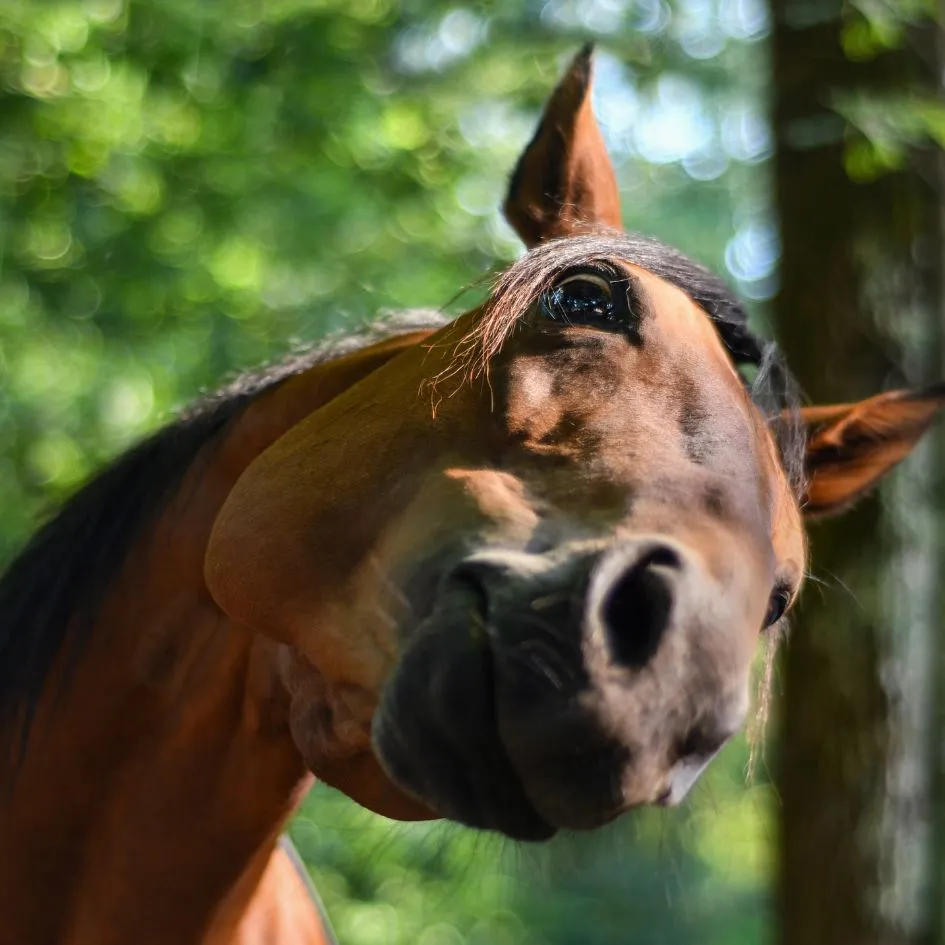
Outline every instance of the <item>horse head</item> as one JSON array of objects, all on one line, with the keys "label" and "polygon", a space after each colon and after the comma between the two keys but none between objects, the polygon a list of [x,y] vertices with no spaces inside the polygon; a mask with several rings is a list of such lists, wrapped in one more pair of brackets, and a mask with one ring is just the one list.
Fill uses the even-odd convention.
[{"label": "horse head", "polygon": [[216,521],[206,561],[206,577],[216,601],[231,617],[275,642],[289,695],[293,739],[312,771],[375,810],[401,817],[442,816],[518,838],[542,839],[562,828],[595,828],[636,805],[678,803],[713,756],[747,719],[751,664],[762,633],[779,622],[797,598],[807,567],[804,517],[842,510],[907,454],[945,401],[943,390],[886,393],[858,404],[802,409],[793,400],[784,366],[749,332],[741,306],[720,280],[673,249],[623,232],[615,176],[590,105],[591,59],[584,50],[560,82],[511,180],[504,213],[529,250],[498,278],[486,302],[425,339],[417,340],[289,430],[242,474]]}]

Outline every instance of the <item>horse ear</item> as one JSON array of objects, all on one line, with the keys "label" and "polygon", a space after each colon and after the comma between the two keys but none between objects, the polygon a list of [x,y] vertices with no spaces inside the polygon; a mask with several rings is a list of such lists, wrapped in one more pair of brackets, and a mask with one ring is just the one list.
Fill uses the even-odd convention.
[{"label": "horse ear", "polygon": [[876,484],[881,478],[910,453],[945,404],[945,382],[921,391],[895,391],[879,395],[858,403],[801,409],[801,413],[807,432],[805,464],[808,484],[803,510],[806,517],[826,516],[841,511]]},{"label": "horse ear", "polygon": [[577,55],[550,98],[534,137],[522,155],[512,176],[504,208],[505,217],[529,248],[544,240],[600,228],[622,228],[619,193],[613,168],[591,106],[592,64],[592,45],[588,44]]}]

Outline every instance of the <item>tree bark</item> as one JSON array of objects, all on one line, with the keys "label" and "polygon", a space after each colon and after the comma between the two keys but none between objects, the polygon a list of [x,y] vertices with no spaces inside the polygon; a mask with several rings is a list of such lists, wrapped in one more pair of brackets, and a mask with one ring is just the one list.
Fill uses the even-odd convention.
[{"label": "tree bark", "polygon": [[[931,819],[933,693],[939,598],[934,567],[940,560],[935,516],[935,453],[926,445],[924,454],[896,479],[891,501],[870,498],[839,520],[811,528],[812,576],[784,654],[778,785],[780,800],[779,942],[783,945],[887,945],[932,942]],[[774,172],[782,238],[781,289],[774,305],[775,328],[790,363],[811,402],[845,402],[940,374],[942,240],[937,152],[912,148],[901,168],[870,175],[868,144],[837,112],[839,102],[901,94],[917,88],[937,96],[937,28],[910,31],[899,48],[856,63],[845,55],[841,38],[850,26],[849,9],[829,0],[773,0],[774,126],[778,146]]]}]

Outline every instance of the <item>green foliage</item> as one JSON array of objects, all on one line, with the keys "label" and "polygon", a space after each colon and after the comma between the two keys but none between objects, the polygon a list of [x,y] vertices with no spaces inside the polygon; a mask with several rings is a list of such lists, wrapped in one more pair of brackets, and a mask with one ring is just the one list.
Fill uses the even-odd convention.
[{"label": "green foliage", "polygon": [[942,149],[945,145],[945,103],[931,96],[905,93],[882,95],[861,92],[835,96],[835,110],[845,118],[853,132],[849,137],[844,157],[846,170],[851,179],[860,182],[873,180],[888,172],[904,168],[917,148]]},{"label": "green foliage", "polygon": [[[506,179],[566,56],[589,36],[602,39],[596,100],[621,179],[627,226],[660,236],[728,275],[753,300],[770,296],[778,250],[764,169],[771,141],[764,115],[766,9],[759,0],[550,0],[515,0],[459,6],[437,0],[0,0],[0,559],[9,557],[45,511],[114,455],[229,373],[278,356],[296,343],[355,328],[386,307],[460,307],[483,288],[453,297],[520,249],[497,212]],[[598,837],[559,841],[542,850],[514,848],[454,827],[389,825],[328,792],[317,791],[293,827],[347,945],[682,943],[755,945],[765,940],[769,837],[768,793],[743,788],[744,748],[733,747],[686,811],[633,818]]]},{"label": "green foliage", "polygon": [[843,49],[848,58],[854,61],[869,61],[887,52],[900,48],[907,40],[908,30],[938,17],[938,8],[934,0],[857,0],[849,5],[842,33]]},{"label": "green foliage", "polygon": [[941,150],[945,145],[945,106],[940,95],[940,77],[934,68],[932,55],[911,57],[907,53],[923,32],[934,44],[942,12],[934,0],[857,0],[843,9],[840,26],[842,51],[848,60],[861,66],[857,85],[831,89],[830,106],[847,122],[844,166],[851,180],[866,183],[906,167],[918,149]]}]

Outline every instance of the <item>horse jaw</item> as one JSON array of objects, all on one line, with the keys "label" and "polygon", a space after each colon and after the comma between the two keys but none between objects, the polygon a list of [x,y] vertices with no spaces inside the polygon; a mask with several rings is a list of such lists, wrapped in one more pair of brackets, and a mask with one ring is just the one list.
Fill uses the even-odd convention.
[{"label": "horse jaw", "polygon": [[408,821],[435,819],[439,815],[393,786],[377,760],[371,746],[371,727],[376,705],[376,694],[352,683],[329,682],[307,658],[294,648],[282,646],[279,654],[278,671],[290,698],[289,723],[290,733],[306,767],[319,779],[341,791],[365,808],[392,819]]}]

